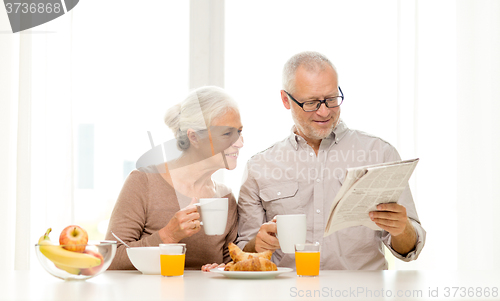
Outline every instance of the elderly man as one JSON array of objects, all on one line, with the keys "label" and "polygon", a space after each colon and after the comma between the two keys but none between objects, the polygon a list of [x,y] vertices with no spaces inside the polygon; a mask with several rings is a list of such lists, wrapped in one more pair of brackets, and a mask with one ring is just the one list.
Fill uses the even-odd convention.
[{"label": "elderly man", "polygon": [[408,261],[416,259],[424,246],[426,233],[420,224],[409,187],[403,193],[398,203],[381,204],[369,216],[384,231],[375,231],[367,227],[359,226],[343,229],[323,238],[329,210],[336,194],[342,186],[347,168],[401,160],[394,147],[382,139],[360,131],[351,129],[340,119],[340,106],[344,99],[335,67],[324,55],[314,52],[302,52],[290,58],[284,67],[281,99],[285,108],[290,110],[294,124],[290,136],[251,158],[247,163],[245,179],[240,191],[238,204],[239,222],[239,232],[238,245],[248,252],[275,251],[272,259],[278,266],[295,267],[294,255],[281,252],[276,233],[277,229],[274,216],[284,214],[307,214],[307,242],[319,242],[321,246],[321,269],[387,269],[388,265],[384,255],[383,243],[399,260]]}]

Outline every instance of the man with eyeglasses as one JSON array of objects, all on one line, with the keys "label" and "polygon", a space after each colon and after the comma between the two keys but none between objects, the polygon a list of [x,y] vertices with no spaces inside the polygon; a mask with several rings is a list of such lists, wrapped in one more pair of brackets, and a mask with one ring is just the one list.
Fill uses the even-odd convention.
[{"label": "man with eyeglasses", "polygon": [[239,218],[239,232],[238,245],[248,252],[275,251],[272,259],[279,267],[295,267],[294,255],[284,253],[280,250],[275,216],[286,214],[307,214],[307,243],[321,243],[321,269],[387,269],[388,265],[384,255],[384,245],[398,258],[404,261],[416,260],[424,245],[426,233],[420,224],[409,187],[403,192],[398,203],[380,204],[375,211],[370,213],[370,218],[384,231],[375,231],[361,225],[340,230],[327,237],[323,237],[330,207],[343,182],[347,168],[401,160],[396,148],[380,138],[348,127],[340,118],[341,105],[345,99],[338,82],[338,77],[335,67],[324,55],[316,52],[302,52],[290,58],[284,66],[281,99],[286,109],[290,110],[294,124],[290,136],[251,158],[247,164],[245,178],[239,194],[238,208]]}]

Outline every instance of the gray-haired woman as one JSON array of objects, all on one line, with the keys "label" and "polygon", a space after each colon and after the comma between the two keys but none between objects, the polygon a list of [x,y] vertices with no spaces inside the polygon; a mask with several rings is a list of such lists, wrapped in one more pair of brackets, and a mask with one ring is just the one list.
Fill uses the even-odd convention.
[{"label": "gray-haired woman", "polygon": [[[235,240],[237,233],[237,211],[235,199],[229,188],[212,180],[211,175],[221,168],[232,169],[236,167],[239,150],[243,146],[242,125],[236,102],[222,89],[211,85],[191,92],[186,99],[168,110],[165,116],[165,122],[175,135],[181,155],[173,160],[132,171],[125,182],[114,208],[105,239],[112,239],[111,230],[129,245],[135,247],[157,246],[161,243],[187,243],[185,269],[199,269],[206,263],[226,263],[231,261],[227,247],[229,243]],[[210,198],[213,197],[224,197],[229,199],[227,226],[223,235],[207,236],[200,228],[200,216],[194,203],[197,198]],[[109,269],[134,269],[126,253],[124,245],[119,244],[116,255]]]}]

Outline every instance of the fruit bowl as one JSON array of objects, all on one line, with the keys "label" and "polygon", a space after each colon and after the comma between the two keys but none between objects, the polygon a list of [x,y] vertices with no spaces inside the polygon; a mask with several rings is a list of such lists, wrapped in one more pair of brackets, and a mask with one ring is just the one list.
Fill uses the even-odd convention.
[{"label": "fruit bowl", "polygon": [[80,246],[85,248],[83,253],[77,252],[73,252],[62,249],[65,245],[48,245],[36,244],[35,247],[38,260],[45,270],[55,277],[65,280],[85,280],[96,276],[104,272],[110,265],[116,253],[116,241],[90,241],[86,244]]}]

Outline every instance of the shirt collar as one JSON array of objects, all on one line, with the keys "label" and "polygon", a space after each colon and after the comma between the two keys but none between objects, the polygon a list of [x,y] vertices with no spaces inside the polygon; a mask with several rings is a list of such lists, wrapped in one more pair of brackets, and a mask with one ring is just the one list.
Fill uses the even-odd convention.
[{"label": "shirt collar", "polygon": [[[348,126],[340,118],[339,123],[328,137],[322,140],[322,144],[326,144],[328,148],[334,144],[338,144],[340,140],[344,137],[347,132]],[[289,141],[295,150],[298,150],[299,145],[306,142],[304,138],[296,134],[296,128],[294,124],[291,129],[291,133],[289,137]]]},{"label": "shirt collar", "polygon": [[335,143],[338,144],[341,139],[346,135],[348,128],[346,124],[344,123],[342,119],[340,119],[338,124],[333,131],[335,139]]}]

